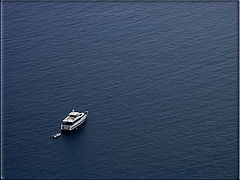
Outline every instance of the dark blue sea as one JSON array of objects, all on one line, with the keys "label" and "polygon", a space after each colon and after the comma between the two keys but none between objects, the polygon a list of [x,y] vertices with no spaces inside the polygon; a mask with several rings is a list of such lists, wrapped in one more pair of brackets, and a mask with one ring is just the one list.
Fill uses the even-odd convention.
[{"label": "dark blue sea", "polygon": [[[3,178],[10,179],[193,179],[238,179],[238,2],[163,2],[3,2],[3,40],[2,44],[3,112],[2,130],[3,134]],[[84,125],[72,132],[52,140],[51,135],[60,131],[60,124],[73,108],[79,111],[89,110],[89,115]]]}]

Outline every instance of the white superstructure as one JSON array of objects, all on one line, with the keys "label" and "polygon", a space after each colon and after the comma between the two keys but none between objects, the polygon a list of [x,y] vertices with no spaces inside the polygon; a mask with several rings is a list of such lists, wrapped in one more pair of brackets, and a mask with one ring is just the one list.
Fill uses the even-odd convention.
[{"label": "white superstructure", "polygon": [[84,122],[88,114],[88,111],[81,112],[77,112],[73,110],[73,111],[69,113],[69,114],[63,121],[61,126],[61,130],[64,131],[70,131],[74,129],[80,125]]}]

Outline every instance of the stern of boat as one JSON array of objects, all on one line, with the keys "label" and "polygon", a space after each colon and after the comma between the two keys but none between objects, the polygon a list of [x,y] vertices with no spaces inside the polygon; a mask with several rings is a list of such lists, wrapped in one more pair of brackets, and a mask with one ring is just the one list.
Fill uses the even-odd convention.
[{"label": "stern of boat", "polygon": [[70,131],[71,129],[69,125],[61,125],[61,131]]}]

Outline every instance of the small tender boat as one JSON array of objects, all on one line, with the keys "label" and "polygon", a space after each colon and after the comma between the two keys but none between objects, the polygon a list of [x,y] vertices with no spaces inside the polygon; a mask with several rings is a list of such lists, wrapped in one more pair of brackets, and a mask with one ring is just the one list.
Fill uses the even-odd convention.
[{"label": "small tender boat", "polygon": [[56,138],[61,136],[61,133],[57,133],[53,135],[52,134],[52,138]]},{"label": "small tender boat", "polygon": [[85,120],[88,114],[88,111],[81,112],[77,112],[73,110],[72,109],[72,113],[71,111],[68,116],[62,121],[61,127],[61,131],[71,131],[75,129],[83,123],[84,123]]}]

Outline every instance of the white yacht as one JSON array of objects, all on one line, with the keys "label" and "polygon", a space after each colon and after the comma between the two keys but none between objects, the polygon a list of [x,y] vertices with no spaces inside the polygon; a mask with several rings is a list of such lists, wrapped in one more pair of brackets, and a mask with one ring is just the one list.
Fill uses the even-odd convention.
[{"label": "white yacht", "polygon": [[64,119],[61,125],[61,130],[64,131],[69,131],[73,130],[83,123],[85,120],[88,114],[88,111],[80,112],[76,112],[73,108],[72,112],[70,112],[68,116]]}]

